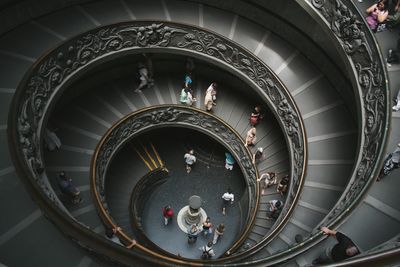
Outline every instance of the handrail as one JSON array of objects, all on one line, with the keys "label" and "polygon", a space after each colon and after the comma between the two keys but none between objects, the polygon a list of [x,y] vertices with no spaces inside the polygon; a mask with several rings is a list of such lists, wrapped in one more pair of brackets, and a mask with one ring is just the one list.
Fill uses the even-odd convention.
[{"label": "handrail", "polygon": [[312,6],[326,26],[334,33],[342,48],[356,75],[355,89],[362,98],[360,105],[362,122],[361,129],[361,137],[359,157],[352,174],[351,182],[345,190],[341,198],[321,224],[336,227],[356,208],[370,188],[379,173],[388,137],[388,129],[391,116],[390,105],[390,91],[388,85],[388,74],[377,42],[374,35],[367,25],[362,15],[351,0],[338,0],[334,2],[322,2],[318,0],[311,0]]},{"label": "handrail", "polygon": [[378,245],[379,246],[373,248],[347,260],[343,262],[337,263],[336,266],[365,266],[366,264],[370,266],[374,266],[379,264],[381,266],[391,266],[400,262],[400,233],[398,235],[382,244]]},{"label": "handrail", "polygon": [[[207,134],[225,145],[236,159],[240,159],[239,165],[245,178],[249,192],[249,202],[250,208],[245,229],[238,240],[244,241],[251,227],[254,223],[255,215],[258,207],[259,199],[258,176],[258,170],[252,162],[252,154],[244,145],[244,141],[238,132],[215,115],[206,112],[196,108],[179,105],[157,105],[150,107],[144,108],[123,117],[109,129],[99,142],[95,150],[91,163],[91,191],[94,198],[95,205],[98,209],[102,219],[107,225],[113,228],[117,227],[111,217],[104,205],[106,202],[102,195],[105,176],[109,163],[121,147],[135,136],[146,130],[161,127],[171,126],[192,128]],[[151,250],[151,255],[159,257],[167,261],[171,260],[171,258]],[[120,237],[124,238],[127,243],[132,242],[131,238],[122,231],[120,231]],[[140,249],[145,247],[136,242],[136,247]],[[256,201],[253,200],[252,195],[256,196]],[[190,260],[194,262],[204,262],[204,260],[200,261]],[[143,251],[148,253],[148,249]],[[236,241],[236,245],[240,241]]]},{"label": "handrail", "polygon": [[335,263],[335,267],[346,266],[395,266],[399,263],[400,255],[400,248],[396,247],[398,248],[391,249],[384,251],[375,252],[357,257],[351,258],[345,261],[341,262]]},{"label": "handrail", "polygon": [[[273,72],[266,65],[244,48],[217,34],[192,26],[168,22],[159,22],[137,21],[116,24],[97,28],[69,40],[40,58],[28,71],[18,88],[11,107],[9,125],[9,136],[14,145],[11,149],[15,150],[18,159],[25,167],[23,177],[36,182],[53,205],[57,209],[57,196],[47,189],[47,175],[44,171],[41,147],[43,128],[56,101],[68,85],[78,78],[81,73],[93,66],[126,54],[145,51],[189,54],[195,57],[215,62],[226,70],[237,75],[250,85],[268,105],[276,116],[284,132],[292,161],[291,168],[291,185],[284,211],[291,211],[290,204],[295,204],[300,193],[305,171],[304,167],[306,158],[305,134],[300,114],[293,99],[288,91]],[[282,225],[287,222],[283,220]]]},{"label": "handrail", "polygon": [[[353,2],[346,0],[339,0],[331,1],[313,0],[307,1],[295,0],[301,5],[312,15],[318,23],[323,25],[333,32],[354,73],[349,76],[355,80],[355,89],[360,96],[360,111],[362,119],[360,148],[362,149],[352,174],[351,182],[345,190],[340,200],[320,224],[326,225],[330,228],[338,228],[362,200],[377,177],[383,160],[391,114],[389,102],[388,76],[377,41]],[[301,243],[292,245],[285,251],[276,253],[266,259],[253,260],[250,264],[256,265],[261,264],[269,265],[285,261],[294,257],[314,246],[327,237],[318,231]],[[379,260],[379,255],[374,255],[374,259]],[[369,256],[366,260],[359,259],[360,262],[366,262]],[[347,266],[347,262],[343,262],[343,266]],[[398,253],[396,248],[393,254]],[[388,255],[393,253],[389,251]]]},{"label": "handrail", "polygon": [[[25,155],[32,153],[36,156],[40,154],[40,152],[36,151],[37,148],[41,141],[36,138],[40,137],[40,129],[41,125],[37,125],[43,122],[43,121],[40,115],[39,117],[27,122],[22,121],[21,128],[21,132],[26,132],[22,136],[18,136],[23,138],[28,137],[32,137],[33,143],[36,147],[32,149],[31,145],[24,140],[23,149],[27,150],[22,160],[25,160],[26,166],[30,166],[25,170],[24,169],[25,176],[28,176],[34,180],[38,181],[38,174],[41,173],[43,166],[41,161],[41,157],[30,157]],[[383,109],[385,118],[377,121],[385,121],[384,125],[378,126],[379,130],[383,132],[383,134],[375,139],[380,139],[379,145],[381,144],[375,151],[378,156],[377,158],[372,155],[375,163],[371,164],[370,158],[360,158],[360,160],[366,160],[363,164],[356,172],[360,171],[361,174],[356,176],[368,176],[372,177],[377,171],[379,163],[382,159],[382,155],[383,147],[382,143],[385,143],[387,126],[388,124],[388,117],[390,118],[390,112],[388,116],[388,107],[386,105]],[[371,184],[371,178],[366,183],[364,180],[362,185],[358,185],[354,184],[349,187],[347,191],[350,192],[352,193],[346,196],[353,197],[359,191],[359,187],[366,190]],[[324,12],[328,15],[330,14],[334,14],[334,12],[329,12],[334,10],[325,6],[325,1],[314,1],[314,3],[321,7],[320,13]],[[341,210],[348,210],[344,213],[349,213],[350,209],[347,209],[345,204],[340,203],[340,205],[337,210],[333,211],[335,212],[334,216],[337,216],[338,224],[340,220],[344,218],[336,213]],[[354,208],[356,205],[360,198],[360,197],[353,199],[355,204],[350,207]],[[383,100],[387,105],[387,95],[383,93]],[[381,71],[382,62],[371,62],[373,63],[377,63],[380,70]],[[38,99],[39,112],[44,110],[40,108],[41,102],[40,104],[41,99]],[[373,166],[371,171],[365,169],[365,166],[370,167],[371,165]],[[351,43],[347,43],[348,47],[347,45],[347,49],[352,49]],[[387,80],[387,74],[385,69],[383,68],[385,79]],[[49,192],[48,196],[51,200],[54,196]],[[378,115],[376,114],[370,119],[372,120],[376,119]],[[366,156],[370,156],[372,151],[367,151]],[[48,192],[41,183],[42,189],[44,192]],[[58,77],[51,75],[52,79],[53,77],[56,82]],[[20,111],[26,111],[27,107],[23,107]],[[350,1],[345,1],[350,4],[344,5],[346,7],[351,5]],[[18,132],[12,132],[11,135],[16,134],[17,137]],[[343,1],[335,1],[341,5]],[[363,121],[363,124],[373,123],[371,122],[367,122]],[[31,135],[31,130],[33,130],[35,136]],[[361,75],[360,79],[364,79],[366,77]],[[366,70],[359,69],[360,73]],[[339,14],[343,11],[337,10]],[[350,40],[353,41],[358,41],[357,37],[356,40]],[[350,10],[354,10],[354,8],[350,8]],[[362,83],[367,81],[359,81]],[[368,97],[372,97],[370,93]],[[32,120],[35,123],[31,124]],[[377,53],[379,54],[379,48]],[[375,103],[377,101],[371,101]],[[357,47],[357,42],[355,44]],[[62,53],[61,57],[64,55]],[[332,30],[332,27],[329,28]],[[36,104],[36,101],[33,102]],[[25,112],[22,112],[23,115]],[[344,44],[347,42],[343,42]],[[362,46],[364,47],[364,43]],[[32,105],[33,107],[36,105]],[[359,16],[356,17],[359,18]],[[35,120],[38,119],[38,121]],[[21,160],[21,158],[18,159]],[[361,163],[361,161],[358,162]]]}]

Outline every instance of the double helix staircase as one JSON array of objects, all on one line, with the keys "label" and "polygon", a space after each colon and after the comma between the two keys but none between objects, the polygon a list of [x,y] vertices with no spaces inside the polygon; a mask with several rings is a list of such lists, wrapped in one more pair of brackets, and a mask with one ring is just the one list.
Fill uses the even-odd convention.
[{"label": "double helix staircase", "polygon": [[[139,1],[94,1],[61,9],[31,20],[2,35],[0,40],[0,121],[0,132],[2,148],[0,154],[0,192],[4,199],[1,203],[1,210],[5,215],[0,223],[0,262],[8,266],[52,266],[56,260],[59,266],[98,266],[106,263],[96,261],[84,250],[77,247],[51,224],[30,198],[18,176],[10,157],[7,139],[7,116],[16,88],[31,65],[47,51],[74,36],[99,26],[130,20],[162,20],[188,24],[206,28],[234,41],[257,56],[276,73],[293,97],[304,121],[307,138],[308,155],[304,188],[293,214],[282,231],[270,244],[252,256],[251,260],[261,259],[285,250],[295,242],[294,236],[298,234],[306,237],[313,233],[338,200],[349,181],[357,153],[357,123],[340,90],[351,90],[351,86],[345,82],[336,85],[300,50],[273,31],[229,11],[190,1],[163,1],[151,0],[144,5]],[[89,180],[91,158],[100,139],[113,124],[126,115],[142,108],[160,104],[178,104],[183,71],[167,75],[160,70],[153,88],[146,89],[140,94],[133,93],[134,79],[128,75],[109,80],[106,84],[94,85],[63,104],[51,118],[63,143],[59,151],[45,153],[45,167],[51,183],[55,186],[54,178],[60,170],[66,171],[80,189],[84,202],[67,209],[75,219],[101,235],[105,232],[91,199]],[[395,172],[374,187],[368,195],[339,230],[350,233],[354,241],[364,251],[371,249],[398,234],[400,219],[395,188],[398,183]],[[244,138],[249,127],[249,115],[257,100],[255,96],[229,82],[228,74],[203,71],[196,76],[194,92],[197,99],[193,107],[202,108],[205,90],[211,81],[219,81],[218,102],[213,113],[230,125]],[[258,141],[254,149],[262,146],[266,155],[258,165],[259,172],[274,171],[280,177],[289,173],[290,165],[286,143],[279,126],[271,114],[265,118],[257,128]],[[123,229],[129,231],[127,190],[133,186],[126,186],[128,181],[135,183],[131,176],[120,176],[120,181],[110,181],[109,208]],[[278,197],[273,186],[262,196],[254,225],[245,243],[252,247],[270,232],[274,222],[266,219],[265,208],[268,201]],[[327,240],[286,264],[290,266],[303,266],[311,261],[331,240]],[[120,173],[137,173],[139,178],[150,170],[137,153],[133,150],[131,168]],[[394,138],[398,132],[397,117],[395,113],[392,125],[392,138],[389,142],[388,151],[399,141]],[[396,85],[398,68],[389,71],[390,82]],[[385,38],[378,35],[378,40],[385,47]],[[16,257],[16,251],[23,251],[25,257]],[[378,234],[370,229],[381,229]],[[164,68],[169,68],[164,61]]]}]

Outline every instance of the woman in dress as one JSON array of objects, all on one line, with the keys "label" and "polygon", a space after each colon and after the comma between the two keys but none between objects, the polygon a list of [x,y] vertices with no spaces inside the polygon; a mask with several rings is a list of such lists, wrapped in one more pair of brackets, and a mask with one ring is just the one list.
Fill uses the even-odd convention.
[{"label": "woman in dress", "polygon": [[211,110],[214,104],[215,106],[216,92],[217,85],[214,81],[207,89],[206,92],[204,104],[205,104],[206,111],[211,111]]},{"label": "woman in dress", "polygon": [[253,146],[255,144],[256,140],[256,129],[257,128],[253,127],[247,132],[245,143],[246,148],[248,146]]}]

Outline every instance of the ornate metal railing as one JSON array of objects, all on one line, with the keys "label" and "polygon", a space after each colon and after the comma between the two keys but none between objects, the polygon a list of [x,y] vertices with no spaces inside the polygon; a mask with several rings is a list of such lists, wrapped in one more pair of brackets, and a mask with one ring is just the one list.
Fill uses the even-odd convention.
[{"label": "ornate metal railing", "polygon": [[387,251],[391,249],[395,249],[400,250],[400,234],[397,234],[397,235],[384,243],[377,246],[363,253],[360,255],[365,254],[375,253]]},{"label": "ornate metal railing", "polygon": [[[298,198],[303,183],[304,167],[306,159],[305,136],[303,124],[296,106],[288,91],[272,71],[256,57],[242,47],[219,35],[191,26],[166,22],[142,22],[138,21],[102,27],[78,36],[64,43],[39,59],[29,70],[20,84],[14,97],[8,122],[9,138],[14,150],[13,156],[21,170],[22,177],[26,178],[37,187],[41,189],[42,201],[48,201],[49,207],[60,209],[61,204],[49,185],[41,150],[42,138],[42,132],[55,103],[70,84],[80,77],[85,70],[102,63],[132,53],[139,53],[144,51],[186,54],[215,63],[247,82],[268,105],[280,124],[287,140],[291,161],[291,184],[285,206],[282,212],[280,227],[285,224]],[[245,169],[251,165],[244,165]],[[278,227],[274,234],[278,233]]]},{"label": "ornate metal railing", "polygon": [[338,224],[359,202],[377,177],[383,159],[391,113],[387,71],[378,45],[373,35],[358,10],[351,1],[328,1],[312,0],[311,4],[319,14],[325,23],[335,35],[354,71],[355,88],[360,96],[361,116],[360,146],[361,150],[350,183],[341,198],[322,223],[326,225]]},{"label": "ornate metal railing", "polygon": [[[315,18],[318,23],[334,34],[338,45],[353,72],[348,75],[353,82],[355,93],[358,98],[359,103],[354,103],[359,107],[358,112],[361,121],[359,127],[360,151],[348,186],[335,206],[320,224],[335,228],[339,226],[351,213],[358,205],[366,194],[378,175],[383,158],[386,144],[391,113],[387,71],[377,43],[373,34],[368,27],[358,10],[350,0],[312,0],[306,1],[296,0]],[[327,236],[318,231],[299,244],[294,244],[286,250],[277,253],[265,259],[252,260],[253,265],[272,265],[292,258],[320,242]],[[371,256],[367,256],[354,260],[354,264],[364,264],[370,260],[378,260],[388,258],[394,259],[399,253],[398,248]],[[344,262],[342,266],[351,265],[352,261],[348,263]]]},{"label": "ornate metal railing", "polygon": [[[232,128],[217,117],[209,113],[193,108],[180,105],[159,105],[142,109],[126,116],[119,121],[111,128],[107,132],[99,143],[96,149],[92,160],[91,173],[91,190],[94,197],[94,201],[101,218],[107,227],[113,228],[117,227],[113,221],[112,217],[107,208],[107,201],[104,193],[105,189],[104,186],[108,167],[114,157],[121,147],[122,147],[134,137],[148,130],[163,127],[180,127],[191,128],[208,135],[224,145],[238,161],[249,192],[249,209],[245,221],[246,227],[238,240],[244,240],[253,223],[258,206],[259,200],[259,195],[258,184],[256,181],[258,174],[256,167],[252,162],[252,154],[244,145],[243,141],[239,134]],[[133,239],[121,231],[117,234],[123,239],[125,243],[131,243]],[[166,258],[166,256],[159,254],[153,250],[152,254],[157,256]],[[144,246],[135,245],[139,249]]]},{"label": "ornate metal railing", "polygon": [[247,224],[251,225],[256,210],[258,205],[258,185],[256,182],[258,175],[256,167],[252,163],[252,156],[249,150],[245,147],[242,139],[236,131],[217,117],[209,113],[193,108],[180,105],[159,105],[142,109],[126,116],[119,121],[111,128],[107,132],[99,143],[93,156],[91,170],[91,189],[93,194],[96,198],[95,201],[100,211],[106,211],[108,217],[107,202],[104,192],[105,190],[104,186],[108,167],[113,157],[119,150],[122,147],[135,136],[149,130],[164,127],[180,127],[191,128],[208,135],[224,145],[240,163],[240,167],[249,192],[249,210],[245,220]]}]

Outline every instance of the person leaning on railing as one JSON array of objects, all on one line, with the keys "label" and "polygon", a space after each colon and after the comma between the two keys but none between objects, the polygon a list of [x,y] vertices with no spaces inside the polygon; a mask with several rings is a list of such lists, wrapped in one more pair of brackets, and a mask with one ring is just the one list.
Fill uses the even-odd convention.
[{"label": "person leaning on railing", "polygon": [[105,233],[107,239],[115,243],[130,249],[131,248],[136,245],[136,240],[132,240],[130,244],[125,245],[122,243],[117,235],[118,233],[122,232],[122,229],[119,227],[116,227],[112,228],[106,228]]},{"label": "person leaning on railing", "polygon": [[338,242],[335,246],[326,248],[324,252],[316,259],[313,262],[314,265],[319,264],[325,264],[337,262],[347,259],[356,255],[360,253],[358,249],[351,239],[342,233],[338,231],[332,230],[326,227],[321,227],[321,231],[326,235],[332,236],[336,238]]}]

